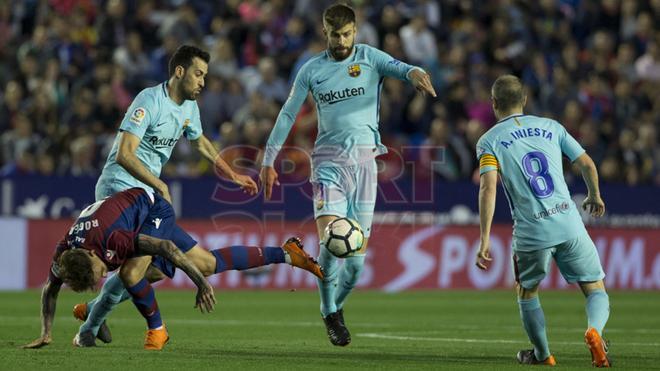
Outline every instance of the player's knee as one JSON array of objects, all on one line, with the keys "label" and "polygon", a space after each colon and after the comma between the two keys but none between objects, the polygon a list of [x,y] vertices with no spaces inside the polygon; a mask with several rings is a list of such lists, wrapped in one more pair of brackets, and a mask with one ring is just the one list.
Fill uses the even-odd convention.
[{"label": "player's knee", "polygon": [[205,276],[209,276],[215,274],[216,270],[217,262],[215,256],[211,254],[201,256],[199,255],[194,256],[190,259],[191,261],[201,273]]},{"label": "player's knee", "polygon": [[216,269],[217,263],[215,255],[198,245],[195,245],[194,247],[185,253],[186,256],[204,276],[208,276],[212,275],[216,273]]},{"label": "player's knee", "polygon": [[121,279],[125,287],[130,287],[136,285],[140,280],[144,278],[144,274],[137,269],[121,269],[119,273]]},{"label": "player's knee", "polygon": [[584,295],[587,296],[591,293],[595,291],[606,291],[605,286],[603,280],[597,280],[599,281],[587,282],[579,282],[579,285]]},{"label": "player's knee", "polygon": [[157,282],[165,278],[166,276],[165,274],[158,269],[152,266],[150,266],[147,271],[145,275],[145,278],[151,283]]},{"label": "player's knee", "polygon": [[537,296],[538,294],[538,285],[533,286],[535,287],[530,288],[526,288],[521,285],[518,282],[516,285],[516,290],[519,298],[522,299],[531,299]]}]

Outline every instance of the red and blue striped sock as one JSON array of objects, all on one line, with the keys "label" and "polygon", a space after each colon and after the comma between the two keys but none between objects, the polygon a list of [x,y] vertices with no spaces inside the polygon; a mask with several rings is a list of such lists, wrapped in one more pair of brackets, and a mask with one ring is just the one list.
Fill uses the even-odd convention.
[{"label": "red and blue striped sock", "polygon": [[243,270],[276,263],[284,263],[285,259],[284,250],[279,247],[259,247],[238,245],[210,251],[216,258],[216,268],[215,273],[220,273],[229,270]]},{"label": "red and blue striped sock", "polygon": [[144,278],[132,287],[127,287],[127,291],[131,294],[133,302],[137,308],[146,320],[149,329],[157,329],[163,325],[160,313],[153,288],[147,280]]}]

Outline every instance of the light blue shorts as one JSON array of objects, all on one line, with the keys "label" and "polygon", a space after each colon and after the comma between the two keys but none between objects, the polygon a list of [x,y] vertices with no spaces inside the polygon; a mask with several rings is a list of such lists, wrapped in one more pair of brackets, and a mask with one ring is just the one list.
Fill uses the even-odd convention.
[{"label": "light blue shorts", "polygon": [[310,181],[313,185],[314,201],[314,214],[315,218],[326,215],[332,215],[340,217],[346,217],[356,220],[362,227],[365,237],[369,237],[372,223],[377,193],[377,167],[375,159],[360,164],[341,167],[321,167],[313,169]]},{"label": "light blue shorts", "polygon": [[577,237],[554,246],[534,251],[514,251],[513,258],[513,264],[515,279],[523,288],[531,289],[538,285],[547,275],[551,258],[555,260],[561,274],[568,283],[601,281],[605,276],[596,247],[586,232]]}]

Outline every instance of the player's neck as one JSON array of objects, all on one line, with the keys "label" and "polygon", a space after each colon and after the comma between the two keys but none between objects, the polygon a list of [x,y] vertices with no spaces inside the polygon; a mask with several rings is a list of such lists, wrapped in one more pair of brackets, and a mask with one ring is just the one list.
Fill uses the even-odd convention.
[{"label": "player's neck", "polygon": [[498,122],[511,116],[518,115],[523,115],[523,111],[520,107],[515,109],[509,110],[505,112],[501,112],[497,111],[495,113],[496,118]]},{"label": "player's neck", "polygon": [[184,102],[185,99],[181,96],[180,91],[177,87],[176,82],[172,79],[174,78],[170,78],[168,81],[166,86],[169,98],[177,104],[180,105]]}]

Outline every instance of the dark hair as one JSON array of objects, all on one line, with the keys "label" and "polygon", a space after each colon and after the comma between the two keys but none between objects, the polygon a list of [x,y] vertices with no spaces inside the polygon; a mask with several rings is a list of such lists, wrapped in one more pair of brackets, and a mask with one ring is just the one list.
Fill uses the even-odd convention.
[{"label": "dark hair", "polygon": [[210,60],[210,56],[208,52],[194,46],[188,45],[181,45],[176,51],[170,59],[168,67],[169,71],[169,76],[173,75],[177,66],[181,66],[185,69],[189,68],[192,64],[194,58],[197,57],[203,60],[208,64]]},{"label": "dark hair", "polygon": [[325,9],[323,13],[323,19],[324,23],[328,25],[334,29],[338,29],[350,23],[355,23],[356,18],[354,10],[350,6],[341,3],[337,3]]},{"label": "dark hair", "polygon": [[497,111],[507,111],[523,103],[524,97],[525,95],[522,83],[518,77],[511,75],[503,75],[496,79],[492,87],[491,92],[493,98],[497,106]]},{"label": "dark hair", "polygon": [[72,249],[66,250],[60,255],[58,262],[59,268],[59,277],[76,292],[80,292],[93,289],[96,284],[92,267],[92,263],[88,251],[84,249]]}]

